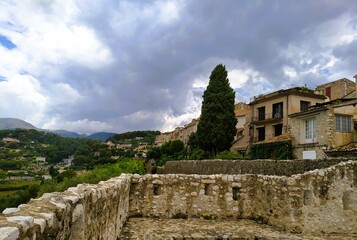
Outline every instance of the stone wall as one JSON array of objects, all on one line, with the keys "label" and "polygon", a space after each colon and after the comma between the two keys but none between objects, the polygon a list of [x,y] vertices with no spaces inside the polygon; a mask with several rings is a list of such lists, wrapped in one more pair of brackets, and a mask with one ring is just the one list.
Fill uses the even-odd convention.
[{"label": "stone wall", "polygon": [[253,219],[259,222],[264,223],[292,232],[315,233],[357,233],[357,161],[349,161],[321,170],[316,170],[288,177],[284,176],[250,175],[176,175],[172,174],[164,175],[157,175],[133,176],[130,191],[130,216],[137,216],[160,218],[183,218],[200,217],[210,219]]},{"label": "stone wall", "polygon": [[295,233],[334,233],[357,234],[357,161],[346,161],[325,169],[315,170],[291,176],[274,176],[255,174],[229,175],[218,174],[214,175],[182,175],[178,174],[158,175],[123,175],[95,185],[87,184],[81,184],[61,193],[46,193],[41,198],[31,200],[29,204],[25,204],[13,209],[6,209],[0,216],[0,239],[118,239],[123,226],[128,217],[179,218],[232,219],[252,219],[260,223],[266,223],[272,226]]},{"label": "stone wall", "polygon": [[333,158],[335,159],[321,160],[196,160],[174,161],[168,161],[163,168],[158,168],[158,174],[199,174],[203,175],[218,174],[222,173],[227,174],[261,174],[265,175],[290,176],[294,174],[303,173],[310,170],[326,168],[342,161],[350,160],[352,158]]},{"label": "stone wall", "polygon": [[66,191],[61,193],[49,193],[45,194],[40,198],[31,200],[29,204],[25,204],[13,209],[6,209],[0,216],[0,239],[8,240],[19,239],[73,239],[77,240],[86,239],[117,239],[127,218],[129,199],[130,175],[123,175],[95,185],[87,184],[81,184],[76,187],[70,188]]}]

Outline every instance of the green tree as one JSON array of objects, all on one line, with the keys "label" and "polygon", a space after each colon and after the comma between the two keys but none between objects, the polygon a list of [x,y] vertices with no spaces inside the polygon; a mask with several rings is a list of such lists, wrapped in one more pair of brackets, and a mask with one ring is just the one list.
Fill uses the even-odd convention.
[{"label": "green tree", "polygon": [[0,170],[0,179],[5,179],[7,177],[6,173],[7,172],[1,169]]},{"label": "green tree", "polygon": [[211,157],[215,157],[218,153],[229,149],[236,133],[236,125],[237,121],[235,116],[234,109],[235,93],[230,86],[225,67],[219,63],[211,73],[209,83],[204,93],[201,111],[201,115],[197,129],[197,135],[199,147],[204,150],[210,152]]},{"label": "green tree", "polygon": [[173,140],[172,142],[171,140],[170,147],[170,151],[172,154],[176,154],[184,150],[184,143],[180,140]]}]

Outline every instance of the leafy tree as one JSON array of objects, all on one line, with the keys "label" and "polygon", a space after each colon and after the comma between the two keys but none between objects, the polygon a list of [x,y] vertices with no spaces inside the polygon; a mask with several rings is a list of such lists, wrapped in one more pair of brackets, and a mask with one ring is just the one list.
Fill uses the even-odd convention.
[{"label": "leafy tree", "polygon": [[160,147],[154,147],[150,149],[147,154],[147,158],[148,160],[153,159],[159,159],[161,156],[161,151]]},{"label": "leafy tree", "polygon": [[230,151],[226,151],[228,150],[221,152],[217,155],[218,160],[219,159],[224,159],[228,160],[235,159],[240,159],[243,157],[238,153],[234,153]]},{"label": "leafy tree", "polygon": [[217,153],[229,149],[236,133],[236,124],[237,122],[234,111],[234,107],[235,93],[231,87],[230,87],[226,69],[222,64],[218,64],[211,73],[209,83],[204,93],[201,111],[201,115],[197,129],[197,135],[199,147],[204,150],[210,152],[211,157],[215,157]]},{"label": "leafy tree", "polygon": [[59,171],[57,169],[56,170],[52,164],[49,169],[49,173],[53,179],[55,177],[59,174]]},{"label": "leafy tree", "polygon": [[199,148],[198,139],[197,137],[197,133],[195,132],[193,132],[189,137],[187,144],[191,149],[194,149]]},{"label": "leafy tree", "polygon": [[200,160],[207,159],[208,157],[208,153],[201,149],[194,149],[189,156],[189,159],[192,160]]},{"label": "leafy tree", "polygon": [[174,154],[181,152],[183,149],[184,151],[184,143],[180,140],[173,140],[172,142],[171,140],[170,147],[170,151],[173,155]]},{"label": "leafy tree", "polygon": [[0,170],[0,179],[5,179],[7,176],[5,171],[1,169]]}]

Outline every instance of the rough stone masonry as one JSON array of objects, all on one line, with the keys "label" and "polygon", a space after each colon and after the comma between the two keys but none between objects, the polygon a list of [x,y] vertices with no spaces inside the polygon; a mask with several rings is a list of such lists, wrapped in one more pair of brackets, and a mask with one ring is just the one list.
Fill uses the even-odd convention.
[{"label": "rough stone masonry", "polygon": [[357,235],[357,161],[346,161],[330,167],[294,175],[290,177],[253,174],[231,175],[216,174],[212,175],[188,175],[178,174],[156,175],[123,175],[95,185],[81,184],[62,193],[52,193],[44,194],[41,198],[31,200],[29,204],[25,204],[13,209],[6,209],[0,217],[0,239],[119,239],[123,226],[129,217],[143,217],[167,219],[176,218],[201,218],[223,220],[251,219],[291,233],[299,233],[317,235],[324,233]]}]

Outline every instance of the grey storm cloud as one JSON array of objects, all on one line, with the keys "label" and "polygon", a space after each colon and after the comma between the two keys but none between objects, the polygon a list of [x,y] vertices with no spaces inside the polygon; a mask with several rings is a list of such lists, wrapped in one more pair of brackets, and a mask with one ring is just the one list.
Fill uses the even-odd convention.
[{"label": "grey storm cloud", "polygon": [[[93,34],[102,45],[93,48],[106,48],[111,55],[99,51],[98,60],[85,65],[85,56],[81,61],[69,60],[62,62],[52,61],[46,68],[27,73],[39,81],[41,88],[40,92],[48,99],[57,96],[53,103],[43,106],[41,117],[31,118],[29,112],[21,118],[32,119],[41,125],[53,128],[67,127],[74,131],[79,124],[87,125],[77,131],[90,132],[101,130],[121,132],[130,130],[151,129],[168,130],[199,115],[201,97],[204,89],[201,85],[208,82],[209,75],[216,64],[223,63],[233,77],[237,101],[247,101],[254,95],[284,87],[306,84],[310,87],[343,77],[350,78],[357,73],[356,64],[357,39],[356,28],[356,5],[354,1],[238,1],[234,0],[214,1],[209,0],[201,1],[113,1],[108,0],[99,2],[71,1],[74,7],[70,6],[64,9],[77,9],[70,13],[71,19],[62,24],[69,26],[84,26],[89,29],[88,35]],[[62,17],[58,10],[64,3],[43,1],[38,15],[45,12],[46,17]],[[69,97],[65,96],[61,99],[61,88],[68,90]],[[12,39],[9,31],[0,31],[0,34]],[[111,57],[107,64],[102,62]],[[87,44],[84,38],[82,44]]]}]

